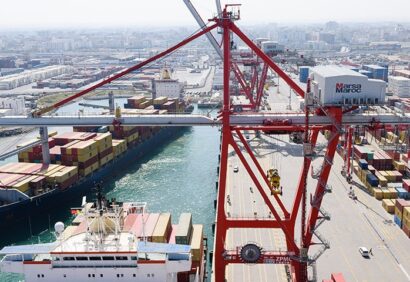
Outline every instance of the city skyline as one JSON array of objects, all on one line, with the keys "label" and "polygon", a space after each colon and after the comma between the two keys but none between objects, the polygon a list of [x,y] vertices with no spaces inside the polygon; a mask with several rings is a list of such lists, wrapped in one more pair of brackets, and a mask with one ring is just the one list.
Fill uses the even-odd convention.
[{"label": "city skyline", "polygon": [[[62,5],[60,1],[45,0],[31,1],[22,0],[5,3],[0,11],[0,25],[2,30],[46,28],[66,28],[79,27],[94,28],[112,26],[110,27],[165,26],[195,26],[195,22],[182,0],[144,2],[128,0],[121,1],[121,5],[114,5],[106,0],[96,2],[90,1],[73,0],[68,4]],[[229,3],[242,3],[240,24],[247,25],[273,23],[290,23],[303,24],[322,23],[327,21],[350,22],[409,22],[408,11],[410,7],[410,2],[405,0],[391,0],[388,5],[368,0],[357,1],[349,0],[336,2],[329,6],[329,1],[323,0],[315,0],[308,6],[302,6],[306,3],[298,0],[283,2],[274,2],[258,0],[250,0],[234,1],[222,1],[222,4]],[[192,2],[204,19],[209,18],[216,14],[216,6],[213,0],[198,0]]]}]

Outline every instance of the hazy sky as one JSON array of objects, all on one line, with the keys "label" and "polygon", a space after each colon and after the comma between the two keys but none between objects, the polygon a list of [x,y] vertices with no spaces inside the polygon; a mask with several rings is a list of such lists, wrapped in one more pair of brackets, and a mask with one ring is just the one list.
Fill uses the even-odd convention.
[{"label": "hazy sky", "polygon": [[[195,23],[184,4],[183,0],[95,0],[1,0],[0,17],[0,29],[28,27],[60,27],[83,26],[95,27],[102,26],[126,26],[155,25],[159,26],[170,25],[194,25]],[[232,0],[226,1],[222,0],[221,3],[241,3],[242,24],[249,24],[275,22],[279,23],[284,22],[324,22],[329,20],[362,22],[371,21],[405,21],[410,22],[410,0],[308,0]],[[203,18],[208,19],[216,12],[215,0],[192,0]]]}]

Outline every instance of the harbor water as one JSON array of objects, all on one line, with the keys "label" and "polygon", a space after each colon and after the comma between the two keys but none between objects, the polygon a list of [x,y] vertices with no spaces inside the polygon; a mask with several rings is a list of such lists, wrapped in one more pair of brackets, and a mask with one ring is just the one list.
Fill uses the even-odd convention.
[{"label": "harbor water", "polygon": [[[115,198],[119,201],[143,201],[148,203],[148,212],[171,212],[173,223],[177,223],[181,212],[187,212],[192,213],[194,223],[204,225],[204,231],[208,238],[208,250],[212,249],[213,238],[211,228],[215,218],[214,201],[216,194],[215,184],[217,180],[217,171],[219,147],[219,133],[218,128],[210,127],[193,127],[185,129],[180,136],[147,154],[141,159],[129,159],[129,165],[124,169],[115,170],[103,180],[103,185],[107,198]],[[55,222],[61,221],[68,225],[73,218],[70,212],[70,207],[80,207],[82,199],[77,199],[63,204],[59,209],[50,211],[46,214],[35,215],[29,220],[11,228],[7,232],[3,231],[0,237],[0,246],[50,242],[55,239],[53,227]],[[24,281],[22,276],[12,274],[0,273],[0,281]],[[94,193],[90,192],[87,196],[88,201],[94,198]],[[196,114],[201,112],[195,109]]]}]

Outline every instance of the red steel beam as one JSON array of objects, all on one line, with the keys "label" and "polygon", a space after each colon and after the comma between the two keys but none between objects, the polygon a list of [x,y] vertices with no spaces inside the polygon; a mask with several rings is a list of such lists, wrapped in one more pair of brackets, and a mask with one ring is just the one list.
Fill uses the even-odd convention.
[{"label": "red steel beam", "polygon": [[36,114],[41,115],[52,110],[60,107],[67,103],[88,93],[100,87],[113,81],[142,67],[162,57],[167,55],[180,48],[199,37],[209,32],[219,25],[216,23],[187,38],[179,43],[164,51],[163,51],[156,55],[136,65],[126,69],[119,73],[107,78],[100,82],[92,86],[85,89],[78,93],[52,105],[52,106],[41,109]]},{"label": "red steel beam", "polygon": [[222,118],[222,134],[221,155],[218,193],[217,204],[217,222],[215,230],[214,262],[215,262],[213,270],[214,270],[215,279],[217,282],[225,280],[225,272],[227,263],[224,259],[225,247],[225,243],[227,232],[227,219],[225,211],[226,182],[227,176],[228,151],[231,140],[230,121],[230,70],[230,35],[229,26],[231,22],[225,9],[223,12],[222,19],[217,22],[223,29],[223,48],[224,56],[223,65],[224,69],[223,76],[223,105],[221,114]]},{"label": "red steel beam", "polygon": [[325,156],[321,173],[317,184],[309,217],[305,232],[305,236],[304,246],[309,247],[311,244],[313,233],[319,213],[319,210],[322,202],[326,187],[327,182],[330,172],[340,134],[336,126],[340,127],[341,122],[342,118],[342,108],[330,108],[328,112],[335,120],[336,124],[333,128],[332,133],[330,138]]},{"label": "red steel beam", "polygon": [[[242,134],[239,130],[235,131],[245,148],[247,153],[248,153],[257,169],[267,186],[271,189],[270,184],[264,172],[248,144]],[[285,207],[283,203],[277,194],[273,195],[279,205],[281,209],[284,214],[284,217],[287,218],[289,217],[289,213]]]},{"label": "red steel beam", "polygon": [[295,243],[291,232],[290,232],[288,227],[283,221],[270,201],[269,197],[267,195],[262,186],[253,172],[245,158],[240,149],[236,143],[231,135],[231,142],[230,144],[234,149],[249,175],[256,186],[265,203],[268,207],[277,222],[279,223],[280,227],[284,233],[286,238],[287,244],[292,247],[292,250],[297,250],[298,248]]},{"label": "red steel beam", "polygon": [[[253,130],[272,131],[276,131],[281,132],[279,131],[296,132],[302,132],[306,129],[305,128],[304,126],[291,126],[293,125],[288,126],[284,126],[276,125],[278,126],[272,125],[274,126],[232,126],[233,129],[240,130]],[[309,125],[309,130],[327,130],[331,129],[331,126],[317,126],[311,125],[310,127]]]},{"label": "red steel beam", "polygon": [[250,87],[251,89],[251,93],[252,93],[255,87],[258,76],[258,73],[255,65],[254,67],[253,65],[252,70],[253,68],[253,73],[251,79],[251,83]]},{"label": "red steel beam", "polygon": [[[228,218],[226,222],[227,227],[230,228],[280,228],[280,227],[279,223],[275,220],[269,219],[251,218],[253,219],[236,219]],[[284,220],[283,224],[288,224],[288,222]]]},{"label": "red steel beam", "polygon": [[261,77],[259,81],[259,85],[257,91],[257,96],[256,103],[257,107],[260,107],[260,105],[264,92],[264,85],[266,81],[268,69],[269,68],[267,64],[265,63],[262,70]]},{"label": "red steel beam", "polygon": [[[294,225],[295,224],[298,213],[303,192],[311,163],[312,159],[307,157],[304,157],[303,165],[301,174],[299,178],[299,182],[292,208],[291,215],[291,221]],[[318,135],[319,131],[318,130],[314,130],[313,129],[312,134],[310,141],[313,147],[316,145]]]},{"label": "red steel beam", "polygon": [[255,102],[252,95],[252,89],[248,86],[246,82],[243,74],[240,70],[237,64],[233,63],[231,63],[232,70],[239,83],[240,83],[243,90],[245,94],[249,100],[253,108],[254,106],[255,108]]},{"label": "red steel beam", "polygon": [[345,161],[346,175],[347,177],[351,175],[350,171],[351,165],[350,159],[352,154],[352,145],[353,131],[353,127],[349,127],[348,129],[347,140],[345,140],[345,143],[347,143],[347,152],[345,149]]},{"label": "red steel beam", "polygon": [[305,94],[304,90],[297,84],[283,71],[263,52],[237,27],[233,22],[230,28],[244,43],[245,43],[274,71],[301,97],[304,98]]}]

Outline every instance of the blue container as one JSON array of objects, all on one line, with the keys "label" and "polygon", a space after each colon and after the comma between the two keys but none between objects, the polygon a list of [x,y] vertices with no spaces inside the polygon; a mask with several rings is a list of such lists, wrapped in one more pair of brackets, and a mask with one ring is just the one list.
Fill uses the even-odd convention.
[{"label": "blue container", "polygon": [[400,218],[398,218],[395,214],[394,217],[394,221],[401,229],[402,225],[402,220],[401,222]]},{"label": "blue container", "polygon": [[299,67],[299,81],[303,83],[307,83],[307,82],[309,75],[309,67],[303,66],[301,67]]},{"label": "blue container", "polygon": [[397,190],[398,194],[398,198],[404,199],[408,199],[409,197],[409,192],[408,192],[403,188],[394,188]]},{"label": "blue container", "polygon": [[368,183],[373,187],[377,187],[379,183],[379,182],[378,178],[374,175],[372,174],[368,174],[366,177]]},{"label": "blue container", "polygon": [[364,159],[360,159],[359,162],[359,166],[363,169],[368,169],[368,164],[366,160]]}]

